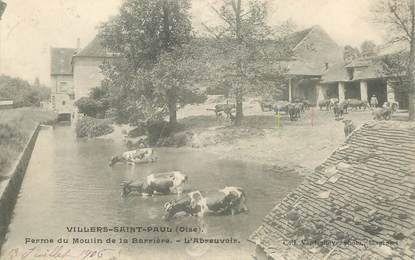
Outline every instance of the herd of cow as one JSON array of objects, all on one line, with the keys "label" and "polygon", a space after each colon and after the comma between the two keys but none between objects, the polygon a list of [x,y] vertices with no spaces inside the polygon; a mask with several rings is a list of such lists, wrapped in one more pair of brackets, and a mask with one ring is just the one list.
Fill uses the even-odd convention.
[{"label": "herd of cow", "polygon": [[[335,119],[339,120],[343,118],[344,114],[346,114],[351,110],[358,111],[356,110],[364,111],[368,109],[371,109],[375,120],[388,120],[391,118],[391,114],[397,110],[397,104],[393,103],[394,104],[385,103],[383,107],[379,108],[371,108],[369,102],[356,99],[348,99],[340,102],[338,98],[332,98],[319,101],[318,106],[320,110],[333,111]],[[282,112],[289,115],[291,121],[300,119],[302,113],[309,109],[311,105],[308,101],[304,100],[295,100],[294,102],[282,101],[272,101],[268,100],[266,101],[262,100],[260,103],[262,111],[273,111],[276,113]]]},{"label": "herd of cow", "polygon": [[[244,190],[239,187],[224,187],[226,188],[210,192],[203,192],[199,190],[194,190],[174,200],[168,202],[163,205],[165,213],[164,219],[169,220],[175,217],[186,215],[197,216],[203,216],[207,214],[221,215],[247,212],[246,197]],[[133,193],[144,196],[176,194],[180,195],[185,191],[184,186],[188,181],[188,177],[179,171],[170,171],[172,172],[157,173],[149,175],[145,179],[137,180],[125,181],[121,183],[123,197],[127,196]],[[108,165],[112,166],[119,162],[123,162],[131,164],[156,162],[157,158],[152,148],[143,148],[125,152],[121,155],[112,157]]]}]

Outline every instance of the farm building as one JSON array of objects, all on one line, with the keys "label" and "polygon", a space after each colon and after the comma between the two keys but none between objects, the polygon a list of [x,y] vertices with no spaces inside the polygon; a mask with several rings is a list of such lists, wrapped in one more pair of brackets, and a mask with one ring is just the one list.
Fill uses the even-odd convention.
[{"label": "farm building", "polygon": [[318,96],[317,93],[317,86],[326,70],[333,64],[337,64],[343,60],[343,50],[320,26],[314,26],[305,30],[294,33],[285,38],[282,42],[288,49],[292,55],[287,60],[282,62],[282,65],[287,67],[288,71],[287,74],[289,78],[287,84],[287,91],[282,99],[292,101],[296,99],[306,99],[312,104],[316,104]]},{"label": "farm building", "polygon": [[285,197],[265,218],[262,224],[248,239],[257,245],[256,254],[259,259],[415,259],[415,127],[414,123],[392,122],[376,122],[372,121],[355,130],[349,138],[295,190]]},{"label": "farm building", "polygon": [[293,101],[297,99],[302,100],[306,100],[311,104],[315,105],[321,100],[325,99],[336,98],[342,101],[346,99],[356,99],[368,101],[373,94],[378,98],[380,106],[385,102],[398,103],[400,108],[406,109],[408,105],[407,93],[401,91],[397,92],[393,87],[393,81],[384,74],[383,69],[384,65],[382,59],[387,55],[392,55],[398,51],[384,46],[379,56],[359,58],[351,62],[346,64],[343,59],[343,49],[337,45],[323,29],[318,26],[315,26],[308,29],[294,33],[283,40],[283,44],[288,47],[292,55],[285,61],[281,61],[282,65],[288,68],[287,76],[288,80],[285,93],[279,99]]},{"label": "farm building", "polygon": [[407,108],[408,104],[406,93],[396,93],[391,83],[391,80],[386,77],[383,72],[383,66],[382,57],[377,56],[375,57],[357,59],[348,64],[340,63],[335,65],[328,69],[326,73],[322,76],[322,80],[317,87],[318,91],[318,100],[333,98],[337,98],[341,101],[348,99],[356,99],[365,101],[369,101],[371,96],[375,94],[381,106],[384,102],[399,103],[400,108]]}]

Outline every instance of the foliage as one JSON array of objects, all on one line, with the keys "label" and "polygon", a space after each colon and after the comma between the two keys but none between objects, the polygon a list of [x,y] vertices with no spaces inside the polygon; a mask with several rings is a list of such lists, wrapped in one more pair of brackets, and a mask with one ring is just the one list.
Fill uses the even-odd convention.
[{"label": "foliage", "polygon": [[363,42],[362,43],[360,48],[361,52],[361,56],[364,57],[371,57],[375,56],[377,52],[377,48],[376,44],[372,41],[367,40]]},{"label": "foliage", "polygon": [[92,88],[88,96],[89,97],[83,97],[77,100],[75,104],[78,108],[79,112],[86,115],[90,117],[99,118],[106,118],[110,117],[110,113],[107,113],[110,108],[110,99],[108,89],[104,86]]},{"label": "foliage", "polygon": [[0,79],[0,98],[9,98],[13,100],[15,107],[34,106],[39,106],[41,101],[49,100],[50,96],[50,89],[46,87],[42,86],[35,87],[31,86],[28,82],[19,78],[15,78],[1,74]]},{"label": "foliage", "polygon": [[[102,68],[105,76],[104,84],[108,87],[112,97],[110,101],[111,108],[115,108],[118,121],[135,124],[149,119],[139,117],[145,115],[139,110],[150,103],[144,100],[151,100],[151,106],[147,109],[152,110],[168,111],[171,124],[176,122],[177,103],[184,104],[200,101],[197,90],[193,87],[195,66],[196,59],[189,59],[194,53],[190,43],[192,38],[190,13],[190,0],[125,0],[122,5],[119,14],[109,21],[101,25],[99,33],[104,45],[109,49],[120,54],[124,59],[114,62],[105,64]],[[158,106],[157,110],[154,106]]]},{"label": "foliage", "polygon": [[147,128],[149,144],[154,145],[158,144],[160,140],[167,137],[171,136],[171,135],[184,129],[183,125],[177,124],[172,124],[168,122],[164,121],[155,121],[148,124]]},{"label": "foliage", "polygon": [[91,117],[85,116],[84,116],[77,121],[76,128],[76,133],[77,137],[96,137],[112,133],[114,130],[112,126],[111,125],[111,121],[107,119],[96,119]]},{"label": "foliage", "polygon": [[346,63],[349,63],[355,59],[359,57],[360,57],[360,53],[359,49],[353,47],[349,45],[347,45],[344,47],[343,54],[343,58]]},{"label": "foliage", "polygon": [[88,116],[92,117],[96,117],[99,112],[100,110],[101,112],[101,104],[95,100],[89,97],[82,97],[75,102],[75,104],[78,108],[79,112]]},{"label": "foliage", "polygon": [[233,0],[229,1],[224,1],[220,9],[213,9],[223,23],[214,27],[205,26],[210,33],[216,38],[217,58],[221,62],[214,73],[213,80],[217,80],[219,85],[220,84],[230,87],[230,93],[235,97],[236,105],[236,117],[235,124],[240,124],[243,116],[242,100],[244,95],[251,92],[257,92],[264,93],[265,90],[271,92],[282,85],[275,82],[281,82],[285,80],[284,68],[276,64],[279,58],[289,56],[284,44],[274,44],[271,40],[272,31],[266,23],[267,12],[264,2],[257,0],[247,1],[246,6],[243,6],[242,0]]},{"label": "foliage", "polygon": [[[395,45],[398,43],[404,43],[406,48],[402,48],[409,50],[409,58],[406,62],[405,59],[397,63],[393,61],[385,65],[387,73],[391,71],[401,70],[403,69],[402,65],[406,63],[406,68],[401,75],[407,79],[407,84],[409,103],[409,121],[415,121],[415,7],[415,3],[411,0],[405,0],[401,1],[395,0],[379,0],[373,5],[372,10],[374,21],[382,25],[383,29],[387,32],[389,43]],[[406,83],[400,85],[405,88]],[[393,68],[394,63],[397,67]]]}]

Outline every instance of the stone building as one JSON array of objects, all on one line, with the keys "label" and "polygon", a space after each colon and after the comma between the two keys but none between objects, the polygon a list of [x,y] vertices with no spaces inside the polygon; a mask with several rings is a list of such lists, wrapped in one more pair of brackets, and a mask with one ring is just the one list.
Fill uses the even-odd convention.
[{"label": "stone building", "polygon": [[101,82],[104,78],[104,76],[101,72],[100,66],[107,60],[119,57],[118,56],[110,52],[104,47],[103,48],[102,42],[99,37],[95,37],[90,43],[73,56],[72,62],[73,70],[73,76],[75,95],[76,100],[82,97],[86,97],[89,93],[92,88],[101,86]]},{"label": "stone building", "polygon": [[70,118],[74,110],[74,102],[75,98],[74,94],[73,73],[71,62],[72,60],[72,56],[76,53],[76,49],[72,48],[51,48],[51,70],[50,74],[51,80],[51,105],[53,110],[59,114],[57,115],[63,115]]},{"label": "stone building", "polygon": [[256,259],[409,259],[415,259],[415,125],[411,123],[387,121],[371,121],[356,129],[343,145],[339,148],[309,176],[304,181],[299,187],[278,203],[264,219],[263,223],[248,239],[256,245]]},{"label": "stone building", "polygon": [[348,99],[356,99],[365,101],[369,101],[371,96],[374,95],[377,97],[380,106],[385,102],[398,103],[400,108],[407,108],[408,101],[405,94],[395,95],[394,89],[391,85],[390,79],[384,75],[383,70],[382,57],[378,56],[374,57],[357,59],[348,64],[340,63],[336,64],[328,69],[323,75],[320,82],[317,87],[318,95],[318,100],[333,98],[337,98],[341,101]]}]

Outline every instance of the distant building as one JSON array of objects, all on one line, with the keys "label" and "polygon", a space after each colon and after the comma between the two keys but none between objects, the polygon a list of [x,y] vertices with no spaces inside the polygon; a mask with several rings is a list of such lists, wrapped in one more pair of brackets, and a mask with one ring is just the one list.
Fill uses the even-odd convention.
[{"label": "distant building", "polygon": [[50,72],[51,80],[51,101],[52,109],[59,114],[72,114],[74,110],[74,102],[75,98],[74,93],[73,77],[72,64],[71,66],[72,56],[76,53],[76,49],[70,48],[51,48],[51,74]]},{"label": "distant building", "polygon": [[316,168],[314,172],[304,180],[302,184],[278,203],[264,219],[262,224],[248,239],[257,245],[256,254],[258,260],[284,259],[415,259],[415,165],[414,161],[415,149],[415,123],[384,121],[377,122],[372,121],[355,130],[342,146],[337,149],[326,161]]},{"label": "distant building", "polygon": [[92,88],[101,86],[101,82],[104,78],[104,75],[102,74],[100,66],[106,61],[115,58],[120,57],[110,52],[104,47],[103,48],[102,42],[99,37],[95,37],[87,46],[80,50],[77,54],[73,56],[72,62],[73,70],[73,80],[74,84],[75,96],[76,100],[82,97],[86,97],[89,93]]}]

